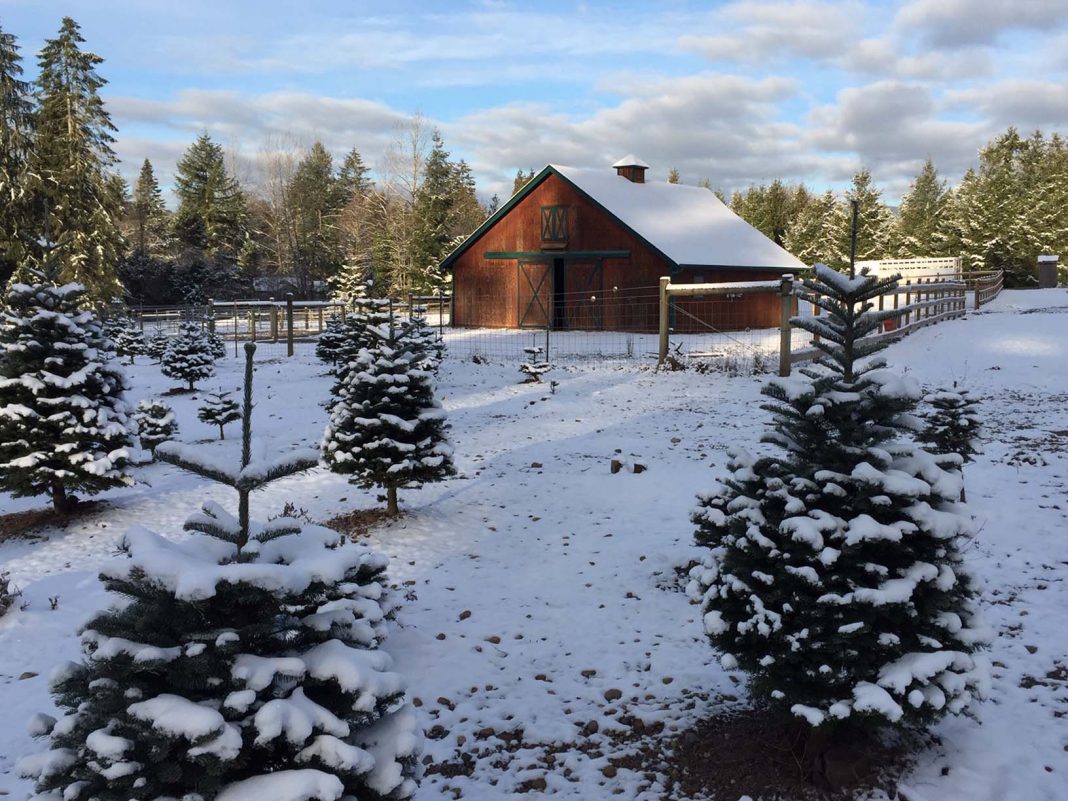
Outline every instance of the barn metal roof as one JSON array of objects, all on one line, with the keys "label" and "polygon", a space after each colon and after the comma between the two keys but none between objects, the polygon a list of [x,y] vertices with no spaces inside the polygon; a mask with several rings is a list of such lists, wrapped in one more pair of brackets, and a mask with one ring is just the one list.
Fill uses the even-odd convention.
[{"label": "barn metal roof", "polygon": [[807,269],[802,262],[735,214],[707,188],[657,182],[635,183],[609,170],[576,168],[560,165],[548,165],[442,261],[441,267],[447,268],[491,227],[550,175],[555,174],[570,184],[677,266],[713,267],[795,271]]}]

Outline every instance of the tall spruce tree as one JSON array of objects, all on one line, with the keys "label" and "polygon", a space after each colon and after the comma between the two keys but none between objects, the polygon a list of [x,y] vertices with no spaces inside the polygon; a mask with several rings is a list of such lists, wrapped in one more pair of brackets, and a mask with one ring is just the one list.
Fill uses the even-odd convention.
[{"label": "tall spruce tree", "polygon": [[0,489],[18,496],[49,495],[56,512],[70,512],[75,502],[73,493],[93,494],[133,483],[124,471],[134,430],[126,400],[127,378],[119,365],[108,358],[111,345],[105,340],[98,317],[86,306],[86,289],[77,283],[59,283],[60,264],[50,260],[33,284],[13,283],[8,290],[0,324]]},{"label": "tall spruce tree", "polygon": [[297,165],[288,187],[287,194],[291,208],[293,252],[293,268],[302,293],[309,297],[314,282],[328,280],[337,273],[344,259],[343,239],[340,224],[340,216],[347,200],[345,190],[334,175],[332,157],[320,142],[315,142],[307,154]]},{"label": "tall spruce tree", "polygon": [[878,279],[863,272],[853,279],[817,264],[815,277],[803,283],[825,314],[793,320],[793,324],[819,336],[820,358],[796,379],[775,379],[764,388],[774,429],[763,437],[775,454],[756,459],[744,452],[733,452],[729,476],[718,491],[703,497],[695,516],[698,543],[708,548],[706,559],[692,571],[691,594],[702,603],[704,629],[728,668],[741,667],[749,674],[752,696],[827,733],[846,723],[927,723],[947,713],[961,713],[986,693],[989,681],[987,661],[976,651],[991,635],[978,618],[975,583],[962,557],[962,547],[974,534],[972,517],[960,502],[959,457],[934,457],[910,441],[917,424],[913,411],[921,393],[914,381],[871,357],[887,343],[871,336],[893,312],[876,312],[873,301],[896,286],[897,277]]},{"label": "tall spruce tree", "polygon": [[851,186],[844,194],[843,202],[838,205],[830,221],[830,234],[833,249],[827,264],[840,270],[846,270],[850,262],[852,219],[852,201],[858,202],[858,213],[856,247],[856,257],[858,261],[884,258],[887,254],[891,236],[891,212],[882,201],[881,193],[874,184],[870,171],[865,168],[854,175]]},{"label": "tall spruce tree", "polygon": [[332,471],[350,476],[350,482],[366,489],[377,487],[385,489],[388,515],[399,514],[398,489],[419,486],[444,479],[453,474],[452,451],[445,439],[444,413],[434,396],[432,367],[428,363],[428,353],[421,342],[399,337],[395,321],[367,328],[365,332],[374,342],[371,346],[362,348],[334,370],[338,379],[328,425],[321,444],[323,460]]},{"label": "tall spruce tree", "polygon": [[[49,255],[59,263],[62,281],[83,283],[91,300],[107,303],[123,292],[115,271],[125,245],[117,223],[122,208],[110,179],[110,168],[117,162],[112,147],[114,126],[98,92],[107,83],[96,71],[104,59],[79,47],[85,42],[74,19],[65,17],[57,38],[47,40],[38,58],[39,72],[36,82],[39,105],[34,146],[29,163],[39,233],[57,244]],[[38,264],[44,255],[38,250]]]},{"label": "tall spruce tree", "polygon": [[238,490],[238,517],[209,501],[185,523],[186,537],[163,536],[136,526],[121,541],[127,559],[108,566],[100,577],[116,603],[93,616],[81,630],[82,659],[59,668],[51,683],[63,719],[38,716],[35,732],[50,739],[50,749],[20,762],[20,773],[37,778],[38,797],[116,801],[163,799],[407,799],[415,793],[421,737],[419,721],[405,699],[405,684],[380,646],[398,604],[386,578],[387,558],[326,528],[283,516],[262,524],[249,520],[249,493],[316,464],[319,452],[308,448],[259,462],[251,461],[253,344],[248,342],[240,455],[229,468],[220,455],[172,442],[158,445],[156,457]]},{"label": "tall spruce tree", "polygon": [[788,229],[784,238],[784,247],[807,265],[830,262],[832,255],[832,246],[830,234],[833,219],[837,210],[837,202],[832,191],[828,190],[820,196],[812,197],[799,209],[797,215]]},{"label": "tall spruce tree", "polygon": [[26,167],[31,148],[33,128],[33,107],[29,84],[21,78],[23,71],[16,37],[0,29],[0,208],[4,209],[0,217],[0,287],[4,287],[30,249],[34,237],[27,187]]},{"label": "tall spruce tree", "polygon": [[134,238],[133,245],[137,253],[142,254],[157,253],[165,247],[168,236],[169,218],[160,188],[150,161],[146,158],[143,162],[133,194],[130,210],[130,215],[134,224]]},{"label": "tall spruce tree", "polygon": [[189,148],[178,162],[175,178],[175,190],[179,203],[174,222],[175,235],[184,245],[201,250],[210,256],[232,263],[236,262],[244,246],[247,209],[244,195],[237,180],[228,172],[222,147],[211,140],[209,134],[203,133]]},{"label": "tall spruce tree", "polygon": [[894,247],[897,256],[901,258],[916,258],[949,255],[947,231],[947,208],[949,197],[946,182],[940,179],[931,159],[927,159],[920,174],[916,177],[907,193],[902,197],[899,214],[895,222]]}]

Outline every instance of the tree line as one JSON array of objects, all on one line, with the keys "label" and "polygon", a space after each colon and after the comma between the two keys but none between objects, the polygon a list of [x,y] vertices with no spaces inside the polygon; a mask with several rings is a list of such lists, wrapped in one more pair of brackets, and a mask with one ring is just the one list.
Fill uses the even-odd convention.
[{"label": "tree line", "polygon": [[1058,132],[1048,136],[1038,130],[1025,139],[1012,127],[980,149],[978,167],[969,169],[958,185],[950,187],[929,158],[904,195],[896,214],[885,204],[869,170],[863,169],[854,176],[850,186],[840,197],[833,192],[813,193],[803,184],[789,185],[777,180],[732,193],[728,205],[739,215],[809,265],[821,262],[842,270],[850,262],[852,201],[858,201],[857,260],[960,256],[965,270],[1004,269],[1009,286],[1034,285],[1038,254],[1067,254],[1068,246],[1068,145]]},{"label": "tree line", "polygon": [[106,83],[97,70],[103,59],[85,49],[78,24],[68,16],[54,39],[47,40],[38,57],[39,75],[32,83],[25,80],[16,36],[0,30],[0,195],[6,208],[0,227],[0,283],[51,258],[59,264],[62,280],[84,283],[95,302],[186,303],[248,295],[257,277],[286,276],[302,297],[350,291],[371,281],[374,295],[432,291],[443,282],[437,264],[455,242],[483,221],[489,211],[477,200],[474,177],[465,161],[452,159],[439,132],[417,116],[396,134],[375,179],[355,146],[337,163],[323,144],[270,143],[255,161],[251,177],[240,181],[236,162],[206,131],[191,144],[178,162],[173,187],[178,206],[169,210],[152,163],[146,158],[131,190],[116,170],[118,160],[112,148],[116,129],[98,92]]}]

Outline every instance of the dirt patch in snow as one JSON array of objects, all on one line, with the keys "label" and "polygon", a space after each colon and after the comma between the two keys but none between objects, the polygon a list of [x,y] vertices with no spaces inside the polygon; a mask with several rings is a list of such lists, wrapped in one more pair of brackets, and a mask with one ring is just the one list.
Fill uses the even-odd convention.
[{"label": "dirt patch in snow", "polygon": [[839,732],[831,743],[808,736],[808,726],[779,712],[763,709],[735,709],[701,720],[697,725],[668,742],[659,756],[661,765],[649,765],[667,778],[668,799],[732,799],[747,796],[764,799],[783,798],[828,801],[849,801],[865,791],[882,790],[888,797],[897,797],[896,780],[907,770],[912,756],[922,744],[918,735],[880,732],[860,727]]},{"label": "dirt patch in snow", "polygon": [[0,515],[0,542],[11,539],[22,538],[32,539],[40,537],[38,533],[44,527],[64,527],[86,515],[100,511],[106,504],[101,501],[79,501],[71,511],[66,513],[59,513],[50,508],[40,508]]},{"label": "dirt patch in snow", "polygon": [[371,529],[386,521],[394,521],[403,516],[403,512],[396,516],[392,516],[384,508],[373,508],[369,509],[356,509],[331,518],[322,524],[327,527],[353,538],[365,537]]}]

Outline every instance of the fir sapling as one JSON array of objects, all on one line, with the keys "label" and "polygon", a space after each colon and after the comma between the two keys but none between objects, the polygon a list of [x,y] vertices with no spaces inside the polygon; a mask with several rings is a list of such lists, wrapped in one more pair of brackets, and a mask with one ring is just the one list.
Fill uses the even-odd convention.
[{"label": "fir sapling", "polygon": [[[930,393],[923,398],[928,410],[924,415],[924,424],[917,437],[931,453],[943,455],[958,455],[961,461],[959,468],[963,475],[963,464],[971,462],[978,451],[981,426],[977,399],[971,396],[967,390],[958,389],[954,383],[953,388]],[[966,501],[965,489],[962,481],[961,500]]]},{"label": "fir sapling", "polygon": [[83,305],[86,290],[79,284],[56,285],[59,267],[50,261],[31,284],[15,282],[8,287],[5,305],[0,315],[0,489],[17,497],[48,495],[57,512],[68,512],[74,505],[73,491],[92,494],[133,483],[124,470],[134,429],[125,395],[129,383],[121,367],[110,356],[98,317]]},{"label": "fir sapling", "polygon": [[387,510],[392,516],[399,513],[397,489],[419,487],[426,483],[443,480],[453,474],[452,451],[445,438],[445,414],[434,396],[433,373],[425,364],[426,354],[418,345],[395,336],[396,328],[390,323],[367,328],[373,346],[361,348],[354,358],[349,356],[343,371],[337,371],[338,378],[330,411],[330,419],[321,444],[323,460],[332,471],[350,476],[350,482],[367,489],[378,486],[386,491]]},{"label": "fir sapling", "polygon": [[199,323],[192,321],[186,321],[180,326],[178,335],[170,340],[160,362],[163,375],[188,382],[188,391],[194,391],[196,381],[214,375],[214,347]]},{"label": "fir sapling", "polygon": [[224,425],[241,419],[240,407],[236,401],[229,397],[230,393],[221,391],[207,394],[202,405],[198,410],[198,420],[219,427],[220,440],[225,439]]},{"label": "fir sapling", "polygon": [[144,352],[152,361],[160,363],[168,345],[169,339],[161,328],[157,327],[151,336],[146,339],[144,348]]},{"label": "fir sapling", "polygon": [[831,734],[847,723],[927,724],[948,713],[964,713],[989,689],[989,667],[980,650],[991,636],[978,614],[976,583],[963,559],[962,548],[975,534],[971,515],[959,499],[961,479],[954,460],[930,455],[912,441],[919,390],[915,382],[872,357],[886,342],[871,336],[894,311],[876,312],[873,300],[896,287],[896,278],[879,279],[864,272],[852,279],[818,264],[814,276],[803,284],[825,315],[793,319],[793,324],[819,336],[820,357],[796,378],[773,379],[763,390],[773,426],[763,439],[772,452],[759,458],[739,450],[732,453],[729,475],[715,492],[702,497],[695,517],[698,544],[708,548],[705,560],[691,571],[690,593],[702,604],[704,629],[726,667],[746,670],[754,698],[802,719],[812,730]]},{"label": "fir sapling", "polygon": [[327,319],[324,331],[320,335],[316,344],[315,352],[318,359],[333,366],[339,358],[339,352],[345,340],[345,319],[343,315],[331,314]]},{"label": "fir sapling", "polygon": [[525,378],[521,383],[541,383],[541,377],[552,369],[553,365],[541,358],[544,351],[543,347],[537,346],[524,348],[524,351],[527,355],[527,361],[520,364],[519,368],[520,372],[524,374]]},{"label": "fir sapling", "polygon": [[107,801],[194,799],[201,801],[328,799],[408,799],[415,793],[422,737],[418,718],[405,700],[405,684],[381,646],[398,603],[386,577],[386,557],[331,530],[288,516],[260,523],[248,519],[248,494],[278,478],[315,466],[318,451],[302,450],[262,462],[251,461],[252,344],[248,342],[240,456],[232,465],[215,453],[173,442],[159,446],[159,458],[238,491],[238,516],[209,501],[185,523],[186,537],[163,536],[137,525],[123,537],[125,558],[107,566],[101,578],[116,603],[92,617],[81,631],[82,659],[59,667],[52,677],[52,689],[62,718],[36,717],[32,732],[49,740],[49,750],[20,760],[19,773],[36,779],[39,798],[89,798]]},{"label": "fir sapling", "polygon": [[122,326],[117,329],[114,339],[116,355],[129,358],[129,364],[134,364],[135,356],[146,353],[146,343],[144,335],[135,323],[128,318],[124,318]]},{"label": "fir sapling", "polygon": [[137,405],[134,417],[137,428],[138,437],[142,448],[154,452],[158,445],[174,438],[178,431],[178,427],[175,414],[172,408],[162,401],[157,399],[141,400]]}]

